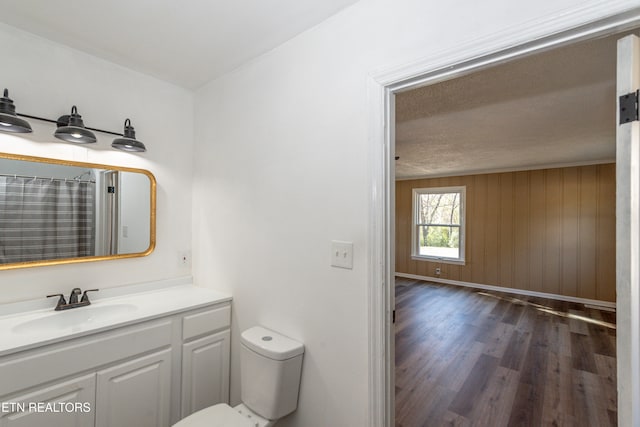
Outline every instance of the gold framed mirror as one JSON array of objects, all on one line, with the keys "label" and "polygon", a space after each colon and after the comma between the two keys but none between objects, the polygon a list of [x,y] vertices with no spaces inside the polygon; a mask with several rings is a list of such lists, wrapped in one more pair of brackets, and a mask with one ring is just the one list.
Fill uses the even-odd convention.
[{"label": "gold framed mirror", "polygon": [[0,153],[0,270],[147,256],[154,250],[156,242],[156,180],[151,172],[141,169],[10,154]]}]

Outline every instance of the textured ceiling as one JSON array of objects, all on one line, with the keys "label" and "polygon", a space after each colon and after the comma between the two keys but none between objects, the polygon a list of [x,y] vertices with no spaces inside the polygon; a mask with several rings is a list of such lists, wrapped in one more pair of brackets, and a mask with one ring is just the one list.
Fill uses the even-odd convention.
[{"label": "textured ceiling", "polygon": [[400,157],[396,164],[396,177],[400,179],[434,175],[450,175],[475,172],[533,168],[552,165],[615,160],[615,113],[616,41],[621,35],[611,37],[588,41],[500,65],[459,78],[399,94],[396,100],[396,155]]},{"label": "textured ceiling", "polygon": [[315,25],[358,0],[191,0],[187,1],[159,0],[0,0],[0,21],[13,26],[119,64],[179,85],[188,88],[196,88],[213,79],[270,50]]}]

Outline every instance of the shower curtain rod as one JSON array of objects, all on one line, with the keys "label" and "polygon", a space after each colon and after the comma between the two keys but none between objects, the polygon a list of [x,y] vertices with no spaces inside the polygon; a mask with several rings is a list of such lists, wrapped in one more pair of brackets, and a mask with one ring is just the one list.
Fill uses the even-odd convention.
[{"label": "shower curtain rod", "polygon": [[96,183],[96,180],[80,180],[72,178],[55,178],[51,177],[33,176],[24,175],[10,174],[1,174],[0,172],[0,176],[9,177],[19,178],[38,179],[53,181],[75,182],[82,183]]}]

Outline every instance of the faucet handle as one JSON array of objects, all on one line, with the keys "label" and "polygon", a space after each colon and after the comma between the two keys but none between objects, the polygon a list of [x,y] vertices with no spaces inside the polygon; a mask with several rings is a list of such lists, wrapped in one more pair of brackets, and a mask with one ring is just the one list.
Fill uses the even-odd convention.
[{"label": "faucet handle", "polygon": [[88,289],[90,290],[85,290],[82,296],[81,301],[82,302],[88,302],[89,300],[87,293],[90,292],[100,291],[98,290],[100,289]]},{"label": "faucet handle", "polygon": [[63,305],[66,305],[66,301],[64,295],[62,294],[53,294],[51,295],[47,295],[47,298],[55,297],[59,297],[59,299],[57,303],[57,308]]}]

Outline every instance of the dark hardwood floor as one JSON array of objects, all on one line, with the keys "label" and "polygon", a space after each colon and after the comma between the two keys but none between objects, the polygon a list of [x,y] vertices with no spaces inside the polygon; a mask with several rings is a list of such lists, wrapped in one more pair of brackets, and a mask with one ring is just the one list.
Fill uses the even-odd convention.
[{"label": "dark hardwood floor", "polygon": [[512,426],[552,426],[601,427],[617,425],[616,394],[615,313],[586,307],[580,304],[396,278],[396,425],[405,427],[422,426],[474,426],[489,427]]}]

